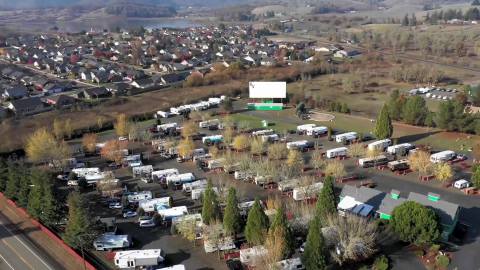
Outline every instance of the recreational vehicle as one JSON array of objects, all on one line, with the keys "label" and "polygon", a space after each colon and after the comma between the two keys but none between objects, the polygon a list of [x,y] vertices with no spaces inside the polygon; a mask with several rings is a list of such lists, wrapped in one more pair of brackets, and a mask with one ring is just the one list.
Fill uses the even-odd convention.
[{"label": "recreational vehicle", "polygon": [[207,180],[199,180],[189,183],[184,183],[182,187],[182,190],[184,194],[189,194],[193,191],[191,190],[206,188],[207,186]]},{"label": "recreational vehicle", "polygon": [[300,185],[300,180],[296,179],[291,179],[293,180],[285,180],[278,183],[278,187],[279,191],[284,192],[294,191],[293,190],[294,188]]},{"label": "recreational vehicle", "polygon": [[220,169],[223,168],[223,164],[225,163],[225,159],[221,158],[220,159],[216,159],[208,160],[207,163],[207,168],[210,170]]},{"label": "recreational vehicle", "polygon": [[128,235],[116,235],[112,233],[105,233],[101,235],[93,242],[93,244],[94,248],[98,251],[103,251],[117,249],[121,249],[128,248],[131,246],[132,242],[131,237]]},{"label": "recreational vehicle", "polygon": [[185,266],[180,264],[179,265],[175,265],[168,267],[166,267],[158,269],[156,270],[186,270]]},{"label": "recreational vehicle", "polygon": [[[205,188],[201,188],[193,189],[191,192],[191,199],[194,200],[199,200],[205,191],[206,190],[206,186]],[[218,189],[216,187],[212,187],[213,191],[218,194]]]},{"label": "recreational vehicle", "polygon": [[172,114],[170,112],[158,111],[157,111],[155,115],[155,118],[169,118]]},{"label": "recreational vehicle", "polygon": [[306,134],[308,131],[309,130],[313,129],[316,125],[314,124],[303,124],[305,125],[301,125],[297,126],[297,133],[302,134]]},{"label": "recreational vehicle", "polygon": [[275,142],[279,141],[279,135],[277,134],[272,134],[268,135],[262,135],[261,138],[262,142],[267,143],[271,142]]},{"label": "recreational vehicle", "polygon": [[204,240],[204,249],[206,253],[211,253],[217,251],[226,251],[231,250],[236,248],[236,247],[232,238],[233,237],[228,236],[224,236],[219,239],[214,239],[217,241],[213,241],[205,239]]},{"label": "recreational vehicle", "polygon": [[335,141],[338,143],[349,144],[353,142],[358,139],[358,134],[355,132],[350,132],[346,133],[335,135]]},{"label": "recreational vehicle", "polygon": [[165,209],[158,209],[157,211],[160,216],[166,221],[172,220],[174,218],[186,215],[188,214],[188,210],[186,206],[176,206],[178,207],[174,207]]},{"label": "recreational vehicle", "polygon": [[439,152],[431,155],[430,157],[430,161],[433,163],[447,162],[455,158],[456,154],[455,152],[450,150],[446,150],[446,151]]},{"label": "recreational vehicle", "polygon": [[302,263],[300,258],[291,258],[293,259],[288,259],[280,261],[275,264],[276,265],[275,269],[282,270],[302,270],[306,269],[304,265]]},{"label": "recreational vehicle", "polygon": [[338,148],[330,149],[326,151],[326,157],[329,158],[346,157],[348,154],[348,148],[344,147],[340,147]]},{"label": "recreational vehicle", "polygon": [[154,212],[158,210],[159,209],[170,208],[172,205],[172,201],[173,201],[171,197],[164,197],[160,198],[156,198],[144,200],[139,201],[139,205],[138,207],[143,209],[146,212]]},{"label": "recreational vehicle", "polygon": [[298,141],[289,142],[286,144],[286,148],[290,150],[293,149],[297,150],[301,150],[305,149],[309,147],[309,142],[306,140],[302,140]]},{"label": "recreational vehicle", "polygon": [[322,135],[327,134],[328,130],[328,128],[323,126],[317,126],[319,127],[314,127],[310,129],[307,130],[306,133],[308,136],[312,136],[316,137]]},{"label": "recreational vehicle", "polygon": [[164,252],[160,249],[146,249],[144,250],[133,250],[117,252],[115,254],[114,261],[116,266],[121,269],[127,269],[157,266],[165,261],[165,257]]},{"label": "recreational vehicle", "polygon": [[139,202],[143,200],[148,200],[153,198],[152,193],[151,191],[141,191],[139,192],[134,192],[130,194],[127,195],[127,199],[129,203],[134,203]]},{"label": "recreational vehicle", "polygon": [[262,130],[254,131],[252,132],[252,136],[259,136],[270,135],[274,133],[274,130],[270,129],[265,129],[267,130]]},{"label": "recreational vehicle", "polygon": [[221,135],[213,135],[211,136],[206,136],[202,138],[202,143],[205,144],[213,144],[223,142],[223,136]]},{"label": "recreational vehicle", "polygon": [[369,144],[368,145],[368,150],[372,151],[375,150],[379,150],[383,152],[387,147],[391,145],[391,140],[389,139],[383,139],[385,140],[381,140],[373,142]]},{"label": "recreational vehicle", "polygon": [[318,194],[323,187],[323,183],[322,182],[319,182],[303,187],[297,187],[293,189],[293,199],[297,201],[300,201],[314,197]]},{"label": "recreational vehicle", "polygon": [[387,164],[388,168],[393,172],[394,171],[400,171],[404,170],[409,169],[409,163],[407,159],[401,159],[403,160],[392,161]]},{"label": "recreational vehicle", "polygon": [[383,155],[381,155],[371,158],[362,158],[358,160],[358,163],[360,167],[364,168],[368,168],[370,167],[384,165],[388,163],[388,159],[387,157]]},{"label": "recreational vehicle", "polygon": [[151,176],[151,174],[153,171],[153,166],[151,165],[144,165],[146,166],[141,166],[133,167],[132,169],[133,175],[134,177],[143,176]]},{"label": "recreational vehicle", "polygon": [[176,130],[178,128],[178,124],[176,123],[169,123],[165,124],[157,125],[157,131],[162,132],[170,132],[172,130]]},{"label": "recreational vehicle", "polygon": [[175,183],[182,184],[192,182],[195,180],[195,176],[191,173],[184,173],[182,174],[170,175],[166,177],[166,180],[167,184]]},{"label": "recreational vehicle", "polygon": [[213,119],[211,120],[203,121],[199,123],[199,127],[202,128],[210,128],[212,126],[219,126],[221,123],[219,119]]},{"label": "recreational vehicle", "polygon": [[254,266],[257,260],[267,255],[268,254],[268,250],[263,246],[255,246],[251,248],[241,249],[240,252],[240,261],[244,264],[250,266]]},{"label": "recreational vehicle", "polygon": [[412,144],[408,143],[402,143],[404,144],[399,144],[387,147],[387,153],[394,155],[397,155],[404,156],[411,150],[415,148],[416,147]]},{"label": "recreational vehicle", "polygon": [[92,168],[80,168],[72,169],[72,172],[79,178],[84,178],[88,175],[90,174],[92,175],[96,174],[100,174],[100,169],[96,167]]},{"label": "recreational vehicle", "polygon": [[179,173],[178,169],[174,168],[169,168],[171,169],[158,170],[160,171],[154,171],[151,173],[152,179],[157,180],[163,180],[172,175],[178,175]]}]

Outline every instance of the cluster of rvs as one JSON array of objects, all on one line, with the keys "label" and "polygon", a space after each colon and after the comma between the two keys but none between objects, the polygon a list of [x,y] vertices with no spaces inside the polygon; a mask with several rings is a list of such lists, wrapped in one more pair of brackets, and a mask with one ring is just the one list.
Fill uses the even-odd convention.
[{"label": "cluster of rvs", "polygon": [[190,104],[183,105],[176,107],[171,107],[169,112],[162,111],[158,111],[155,115],[156,118],[167,118],[176,115],[180,115],[193,111],[199,111],[206,110],[210,108],[216,107],[224,101],[226,97],[224,96],[220,96],[222,97],[213,97],[208,99],[208,100]]}]

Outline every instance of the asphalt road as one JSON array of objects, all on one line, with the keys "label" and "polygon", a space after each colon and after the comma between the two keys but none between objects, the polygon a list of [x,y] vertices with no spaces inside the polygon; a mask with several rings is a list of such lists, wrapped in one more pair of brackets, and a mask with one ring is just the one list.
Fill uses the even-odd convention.
[{"label": "asphalt road", "polygon": [[50,260],[27,239],[21,234],[16,232],[12,227],[13,225],[4,217],[0,214],[0,270],[52,270],[61,269],[58,265]]}]

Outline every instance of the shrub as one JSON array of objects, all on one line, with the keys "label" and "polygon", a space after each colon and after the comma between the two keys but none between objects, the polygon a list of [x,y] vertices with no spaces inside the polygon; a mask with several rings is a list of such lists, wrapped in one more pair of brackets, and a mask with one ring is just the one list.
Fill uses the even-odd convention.
[{"label": "shrub", "polygon": [[450,260],[448,256],[444,255],[440,255],[436,257],[436,265],[441,268],[446,269],[450,263]]},{"label": "shrub", "polygon": [[384,255],[381,256],[376,258],[373,265],[372,269],[375,270],[387,270],[389,267],[389,259]]}]

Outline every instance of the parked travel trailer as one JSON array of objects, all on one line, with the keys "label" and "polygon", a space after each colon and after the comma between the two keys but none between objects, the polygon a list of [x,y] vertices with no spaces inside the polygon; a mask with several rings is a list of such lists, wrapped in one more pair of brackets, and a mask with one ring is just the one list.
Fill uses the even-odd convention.
[{"label": "parked travel trailer", "polygon": [[182,216],[172,218],[172,225],[175,225],[180,223],[184,221],[191,221],[195,220],[197,226],[199,226],[203,225],[201,213],[197,213],[193,214],[189,214]]},{"label": "parked travel trailer", "polygon": [[326,151],[326,157],[328,158],[345,157],[348,155],[348,148],[344,147],[340,147],[338,148],[330,149]]},{"label": "parked travel trailer", "polygon": [[383,155],[381,155],[371,158],[362,158],[358,160],[358,163],[360,167],[364,168],[368,168],[370,167],[384,165],[388,163],[388,159],[387,157]]},{"label": "parked travel trailer", "polygon": [[383,152],[387,147],[391,145],[391,143],[392,143],[390,139],[383,139],[385,140],[381,140],[373,142],[369,144],[368,145],[368,150],[372,151],[375,150],[379,150]]},{"label": "parked travel trailer", "polygon": [[335,135],[335,141],[338,143],[342,143],[347,144],[351,143],[356,140],[358,139],[358,134],[355,132],[350,132],[346,133]]},{"label": "parked travel trailer", "polygon": [[148,200],[153,198],[152,193],[151,191],[141,191],[139,192],[134,192],[132,193],[127,195],[127,198],[128,202],[133,203],[139,202],[143,200]]},{"label": "parked travel trailer", "polygon": [[411,150],[415,148],[416,147],[412,144],[408,143],[402,143],[404,144],[399,144],[387,147],[387,153],[394,155],[398,155],[403,156],[408,154],[409,150]]},{"label": "parked travel trailer", "polygon": [[169,132],[171,130],[176,130],[178,128],[178,124],[176,123],[169,123],[165,124],[157,125],[157,131]]},{"label": "parked travel trailer", "polygon": [[191,173],[183,173],[185,174],[170,175],[166,177],[166,180],[167,184],[174,183],[185,183],[192,182],[195,180],[195,176]]},{"label": "parked travel trailer", "polygon": [[455,158],[456,154],[455,152],[450,150],[446,150],[446,151],[439,152],[431,155],[430,157],[430,161],[433,163],[435,163],[446,162]]},{"label": "parked travel trailer", "polygon": [[169,208],[173,205],[172,204],[173,201],[171,197],[164,197],[160,198],[156,198],[144,200],[139,201],[139,205],[138,207],[143,209],[146,212],[154,212],[158,210],[159,209]]},{"label": "parked travel trailer", "polygon": [[169,112],[161,111],[157,111],[155,115],[155,118],[168,118],[172,116],[173,115]]},{"label": "parked travel trailer", "polygon": [[204,239],[204,249],[206,253],[211,253],[217,251],[226,251],[231,250],[236,248],[236,247],[232,238],[233,237],[228,236],[224,236],[216,241],[212,241],[210,240]]},{"label": "parked travel trailer", "polygon": [[409,163],[407,159],[401,159],[403,160],[399,160],[388,162],[387,166],[392,172],[394,171],[405,170],[410,168]]},{"label": "parked travel trailer", "polygon": [[206,136],[202,138],[202,143],[207,144],[218,143],[223,142],[223,136],[221,135],[213,135],[211,136]]},{"label": "parked travel trailer", "polygon": [[301,134],[306,134],[308,130],[314,129],[313,128],[317,125],[313,124],[303,124],[305,125],[301,125],[297,126],[297,132]]},{"label": "parked travel trailer", "polygon": [[252,136],[261,136],[274,134],[274,130],[270,129],[264,129],[266,130],[262,130],[254,131],[252,132]]},{"label": "parked travel trailer", "polygon": [[278,139],[280,139],[278,134],[271,134],[269,135],[262,135],[261,138],[262,142],[266,143],[269,142],[276,142],[280,140]]},{"label": "parked travel trailer", "polygon": [[[238,207],[242,216],[247,216],[248,212],[253,206],[255,202],[254,200],[250,201],[249,201],[238,203]],[[261,204],[262,204],[261,200],[260,203]]]},{"label": "parked travel trailer", "polygon": [[455,181],[454,186],[454,187],[458,189],[462,189],[467,188],[471,186],[471,183],[468,181],[464,179],[459,180]]},{"label": "parked travel trailer", "polygon": [[171,168],[169,169],[160,170],[158,171],[154,171],[151,173],[152,179],[157,180],[161,180],[165,179],[169,176],[173,175],[177,175],[179,174],[179,170],[175,168]]},{"label": "parked travel trailer", "polygon": [[151,176],[151,174],[153,171],[153,166],[151,165],[146,165],[144,166],[140,166],[134,167],[132,168],[133,176],[135,177],[149,175],[147,176]]},{"label": "parked travel trailer", "polygon": [[277,262],[276,265],[275,269],[282,270],[302,270],[306,269],[304,265],[302,263],[300,258],[291,258],[293,259],[288,259]]},{"label": "parked travel trailer", "polygon": [[165,253],[160,249],[145,249],[143,250],[133,250],[117,252],[115,253],[114,262],[117,267],[121,269],[138,269],[144,267],[148,267],[157,266],[165,261]]},{"label": "parked travel trailer", "polygon": [[301,182],[297,179],[292,179],[290,180],[285,180],[278,183],[278,189],[282,192],[286,192],[293,191],[294,188],[299,186]]},{"label": "parked travel trailer", "polygon": [[79,178],[84,178],[88,175],[100,174],[100,169],[96,167],[92,167],[94,168],[78,168],[72,169],[72,172]]},{"label": "parked travel trailer", "polygon": [[286,144],[286,148],[290,150],[291,149],[301,150],[305,149],[309,147],[309,142],[306,140],[302,140],[298,141],[289,142]]},{"label": "parked travel trailer", "polygon": [[241,249],[240,252],[240,261],[244,264],[249,266],[253,266],[258,259],[267,255],[268,254],[268,250],[263,246],[255,246],[251,248]]},{"label": "parked travel trailer", "polygon": [[165,209],[158,209],[157,211],[160,216],[164,219],[162,220],[171,220],[174,218],[186,215],[188,214],[188,210],[186,206],[176,206],[178,207],[174,207]]},{"label": "parked travel trailer", "polygon": [[225,159],[221,158],[220,159],[216,159],[208,160],[207,163],[207,168],[210,170],[220,169],[223,168],[223,165],[225,161]]},{"label": "parked travel trailer", "polygon": [[158,269],[156,270],[186,270],[185,266],[180,264],[179,265],[175,265],[168,267],[166,267]]},{"label": "parked travel trailer", "polygon": [[130,236],[128,235],[118,235],[111,233],[104,233],[94,240],[93,245],[96,251],[103,251],[117,249],[129,248],[132,244],[132,240]]},{"label": "parked travel trailer", "polygon": [[176,115],[180,115],[184,113],[192,111],[190,110],[191,109],[185,106],[181,106],[177,107],[171,107],[170,110],[171,113]]},{"label": "parked travel trailer", "polygon": [[[206,187],[204,188],[199,188],[191,190],[191,199],[194,200],[199,200],[204,192],[205,192],[206,188]],[[218,194],[218,189],[215,187],[213,187],[214,192]]]},{"label": "parked travel trailer", "polygon": [[219,126],[221,123],[219,119],[213,119],[211,120],[203,121],[199,123],[199,127],[202,128],[208,128],[212,126]]},{"label": "parked travel trailer", "polygon": [[240,171],[235,171],[234,174],[234,179],[239,180],[245,180],[254,178],[254,175],[251,173]]},{"label": "parked travel trailer", "polygon": [[99,181],[107,178],[108,177],[112,177],[112,173],[110,172],[100,172],[102,173],[94,174],[88,174],[84,177],[87,182],[87,184],[95,184]]},{"label": "parked travel trailer", "polygon": [[189,183],[184,183],[182,187],[182,191],[186,194],[189,194],[193,191],[191,190],[206,188],[208,183],[207,180],[199,180]]},{"label": "parked travel trailer", "polygon": [[322,135],[327,134],[328,130],[328,128],[323,126],[318,126],[307,130],[306,133],[309,136],[318,136]]},{"label": "parked travel trailer", "polygon": [[322,182],[318,182],[305,187],[297,187],[293,189],[293,196],[292,196],[294,200],[299,201],[314,197],[318,196],[317,195],[323,187],[323,183]]}]

